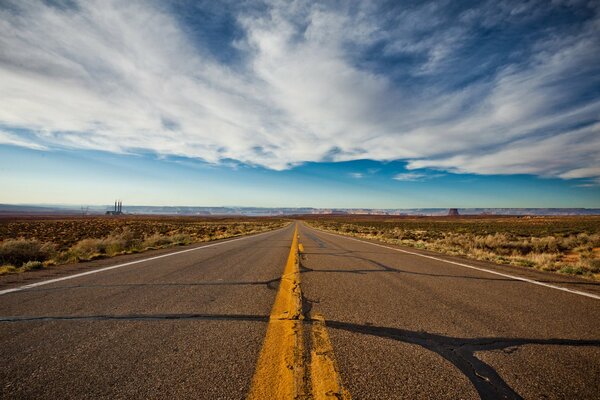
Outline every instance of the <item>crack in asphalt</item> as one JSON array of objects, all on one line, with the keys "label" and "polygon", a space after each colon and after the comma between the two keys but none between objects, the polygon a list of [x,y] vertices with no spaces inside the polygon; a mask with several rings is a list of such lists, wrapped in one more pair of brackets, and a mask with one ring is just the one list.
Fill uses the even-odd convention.
[{"label": "crack in asphalt", "polygon": [[[327,326],[332,329],[342,330],[354,333],[385,338],[420,346],[441,356],[453,365],[471,381],[481,398],[488,399],[521,399],[522,397],[511,388],[492,367],[474,356],[476,352],[498,350],[513,352],[523,345],[543,345],[600,347],[600,340],[552,339],[490,337],[486,338],[461,338],[428,333],[421,331],[413,331],[397,328],[377,326],[370,324],[359,324],[340,321],[327,320]],[[195,320],[269,322],[269,316],[265,315],[237,314],[145,314],[111,315],[55,316],[38,316],[0,317],[0,323],[36,322],[57,321],[136,321]],[[319,300],[312,300],[303,296],[303,317],[298,320],[304,324],[312,324],[320,321],[309,316],[314,303]]]},{"label": "crack in asphalt", "polygon": [[308,232],[306,232],[302,235],[306,236],[317,244],[319,248],[326,248],[327,246],[325,242],[326,241],[324,241],[313,234]]},{"label": "crack in asphalt", "polygon": [[475,356],[475,352],[508,349],[514,352],[518,346],[527,345],[541,345],[588,346],[600,347],[600,340],[550,339],[520,338],[458,338],[422,332],[418,332],[395,328],[356,324],[345,322],[327,320],[328,327],[356,333],[380,337],[417,345],[434,352],[446,359],[462,372],[472,383],[481,397],[485,399],[519,399],[523,398],[509,386],[490,365],[486,364]]}]

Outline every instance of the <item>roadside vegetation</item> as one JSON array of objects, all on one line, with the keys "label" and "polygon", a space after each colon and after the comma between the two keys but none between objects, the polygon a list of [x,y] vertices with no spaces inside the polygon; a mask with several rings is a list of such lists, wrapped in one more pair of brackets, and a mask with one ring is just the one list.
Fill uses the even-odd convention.
[{"label": "roadside vegetation", "polygon": [[372,239],[391,244],[402,245],[481,260],[573,275],[579,275],[591,279],[600,280],[600,217],[595,216],[575,217],[407,217],[388,218],[373,216],[349,217],[330,217],[308,218],[307,222],[316,228],[359,238]]},{"label": "roadside vegetation", "polygon": [[285,220],[268,218],[218,218],[177,217],[85,217],[60,219],[27,217],[21,218],[0,218],[0,275],[23,272],[57,265],[81,262],[125,254],[137,253],[149,250],[172,247],[262,232],[282,227],[286,224]]}]

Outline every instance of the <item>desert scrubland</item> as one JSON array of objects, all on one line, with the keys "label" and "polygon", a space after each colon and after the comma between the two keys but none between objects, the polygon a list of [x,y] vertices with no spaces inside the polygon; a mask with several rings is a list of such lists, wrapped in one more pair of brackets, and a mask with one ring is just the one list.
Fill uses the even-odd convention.
[{"label": "desert scrubland", "polygon": [[577,275],[600,281],[600,216],[520,217],[474,216],[446,217],[397,217],[375,216],[321,216],[306,218],[307,222],[316,228],[354,237],[377,240],[386,243],[423,249],[480,260],[566,274]]},{"label": "desert scrubland", "polygon": [[267,231],[281,227],[286,224],[285,220],[274,218],[225,218],[191,217],[107,216],[89,217],[0,216],[0,274],[14,273],[71,263],[86,261],[118,255],[136,253],[149,250],[196,243]]}]

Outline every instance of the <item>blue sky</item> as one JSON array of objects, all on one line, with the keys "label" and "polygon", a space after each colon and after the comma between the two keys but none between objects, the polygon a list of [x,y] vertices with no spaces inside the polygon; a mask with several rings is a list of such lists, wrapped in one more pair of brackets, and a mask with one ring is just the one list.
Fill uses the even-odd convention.
[{"label": "blue sky", "polygon": [[225,205],[401,208],[416,207],[600,207],[600,1],[434,1],[343,2],[273,1],[220,2],[184,1],[6,1],[0,5],[0,203],[106,204],[119,197],[129,204],[168,205]]}]

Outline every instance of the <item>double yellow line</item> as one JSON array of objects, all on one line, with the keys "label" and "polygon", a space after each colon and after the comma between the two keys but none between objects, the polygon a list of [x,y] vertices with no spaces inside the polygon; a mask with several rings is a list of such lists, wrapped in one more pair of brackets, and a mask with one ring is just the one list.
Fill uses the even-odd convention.
[{"label": "double yellow line", "polygon": [[271,313],[266,335],[256,368],[248,398],[252,400],[257,399],[351,399],[349,392],[343,388],[333,353],[333,349],[327,331],[324,318],[319,315],[312,317],[310,341],[311,345],[309,375],[305,353],[304,318],[302,311],[302,296],[300,284],[299,255],[302,246],[298,241],[298,230],[296,226],[290,251]]}]

